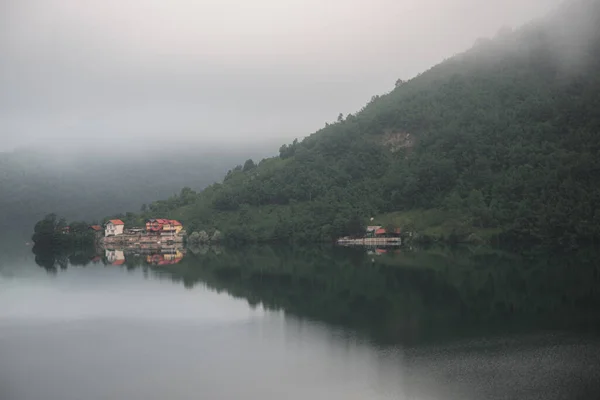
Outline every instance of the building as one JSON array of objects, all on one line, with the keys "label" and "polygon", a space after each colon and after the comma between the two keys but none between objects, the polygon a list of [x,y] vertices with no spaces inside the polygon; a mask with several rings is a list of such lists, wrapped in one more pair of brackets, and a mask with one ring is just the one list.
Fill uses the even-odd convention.
[{"label": "building", "polygon": [[181,223],[177,220],[163,219],[150,219],[146,221],[146,232],[155,234],[168,236],[171,235],[178,235],[182,231],[183,227]]},{"label": "building", "polygon": [[398,228],[388,232],[386,229],[382,228],[377,228],[374,233],[374,237],[399,237],[402,231]]},{"label": "building", "polygon": [[367,226],[366,231],[366,237],[370,238],[375,237],[377,231],[383,228],[381,227],[383,226]]},{"label": "building", "polygon": [[105,236],[113,236],[122,235],[124,231],[124,226],[125,226],[124,222],[119,219],[113,219],[115,220],[111,220],[106,223],[105,228]]},{"label": "building", "polygon": [[90,225],[88,229],[93,232],[93,233],[97,238],[102,236],[103,234],[103,228],[99,225]]}]

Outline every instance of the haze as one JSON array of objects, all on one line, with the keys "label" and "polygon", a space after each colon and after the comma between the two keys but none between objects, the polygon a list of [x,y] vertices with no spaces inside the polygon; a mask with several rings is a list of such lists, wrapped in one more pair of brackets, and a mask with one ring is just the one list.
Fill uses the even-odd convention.
[{"label": "haze", "polygon": [[516,27],[545,14],[559,4],[560,0],[267,0],[173,0],[169,1],[147,0],[0,0],[0,150],[10,150],[19,146],[73,143],[116,144],[121,146],[146,141],[217,143],[242,143],[259,140],[284,141],[309,134],[340,114],[358,111],[372,95],[389,91],[397,78],[406,79],[471,46],[478,37],[491,37],[503,26]]}]

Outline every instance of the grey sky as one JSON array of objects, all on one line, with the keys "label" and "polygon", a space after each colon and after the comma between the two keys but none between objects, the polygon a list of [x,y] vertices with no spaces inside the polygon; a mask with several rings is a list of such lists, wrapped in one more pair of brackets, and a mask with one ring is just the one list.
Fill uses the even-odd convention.
[{"label": "grey sky", "polygon": [[337,116],[358,110],[374,95],[390,90],[397,78],[407,79],[452,55],[470,47],[477,38],[493,36],[502,25],[515,27],[544,14],[559,4],[559,0],[171,0],[0,0],[0,151],[27,144],[43,144],[50,141],[108,141],[120,144],[155,138],[162,134],[174,141],[182,138],[218,142],[281,138],[281,142],[309,134]]}]

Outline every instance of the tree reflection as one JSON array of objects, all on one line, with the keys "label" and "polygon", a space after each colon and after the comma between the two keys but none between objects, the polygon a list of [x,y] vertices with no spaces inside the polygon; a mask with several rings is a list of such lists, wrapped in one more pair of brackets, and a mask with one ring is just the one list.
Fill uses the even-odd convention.
[{"label": "tree reflection", "polygon": [[279,247],[257,246],[237,249],[204,247],[191,249],[186,253],[181,249],[169,249],[163,252],[138,250],[106,251],[101,255],[82,252],[66,255],[47,249],[35,249],[37,263],[51,273],[69,265],[84,265],[101,260],[105,265],[130,269],[142,268],[145,276],[167,277],[189,289],[200,283],[214,290],[245,299],[250,306],[283,311],[299,317],[322,321],[360,332],[379,342],[411,344],[480,334],[485,332],[518,331],[542,327],[557,329],[576,326],[598,327],[600,319],[600,268],[596,262],[598,252],[592,249],[568,255],[556,256],[545,254],[516,255],[488,249],[433,248],[426,251],[370,251],[332,247]]},{"label": "tree reflection", "polygon": [[454,336],[476,335],[483,331],[493,332],[530,329],[541,326],[556,328],[578,325],[597,327],[600,320],[600,279],[594,250],[561,256],[546,254],[517,255],[486,249],[433,248],[427,251],[409,252],[376,252],[369,254],[360,249],[267,247],[246,247],[242,249],[226,249],[220,254],[207,250],[189,254],[182,263],[160,271],[186,287],[199,282],[218,291],[225,291],[235,297],[244,298],[252,308],[261,305],[267,309],[282,310],[297,316],[318,320],[363,332],[380,342],[408,344]]},{"label": "tree reflection", "polygon": [[96,255],[96,249],[92,246],[86,246],[75,248],[68,248],[55,246],[41,245],[36,245],[31,249],[35,256],[35,263],[50,273],[55,273],[59,270],[66,270],[69,265],[76,266],[85,266],[91,263]]}]

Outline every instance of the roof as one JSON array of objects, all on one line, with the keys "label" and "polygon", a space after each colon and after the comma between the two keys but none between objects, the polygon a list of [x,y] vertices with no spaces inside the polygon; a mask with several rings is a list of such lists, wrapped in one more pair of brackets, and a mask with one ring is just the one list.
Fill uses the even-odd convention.
[{"label": "roof", "polygon": [[182,225],[179,221],[175,220],[165,219],[148,219],[147,222],[151,223],[156,222],[160,224],[166,224],[178,226],[182,226]]},{"label": "roof", "polygon": [[91,225],[89,228],[96,231],[101,231],[102,229],[103,228],[99,225]]},{"label": "roof", "polygon": [[367,226],[366,231],[369,232],[378,230],[379,229],[383,227],[380,226]]},{"label": "roof", "polygon": [[114,225],[125,225],[123,221],[119,219],[112,219],[114,220],[109,220],[109,223],[112,223]]},{"label": "roof", "polygon": [[[387,234],[387,230],[383,228],[380,228],[375,231],[376,236],[377,235]],[[394,232],[394,233],[399,234],[401,232],[399,228],[396,228]]]}]

